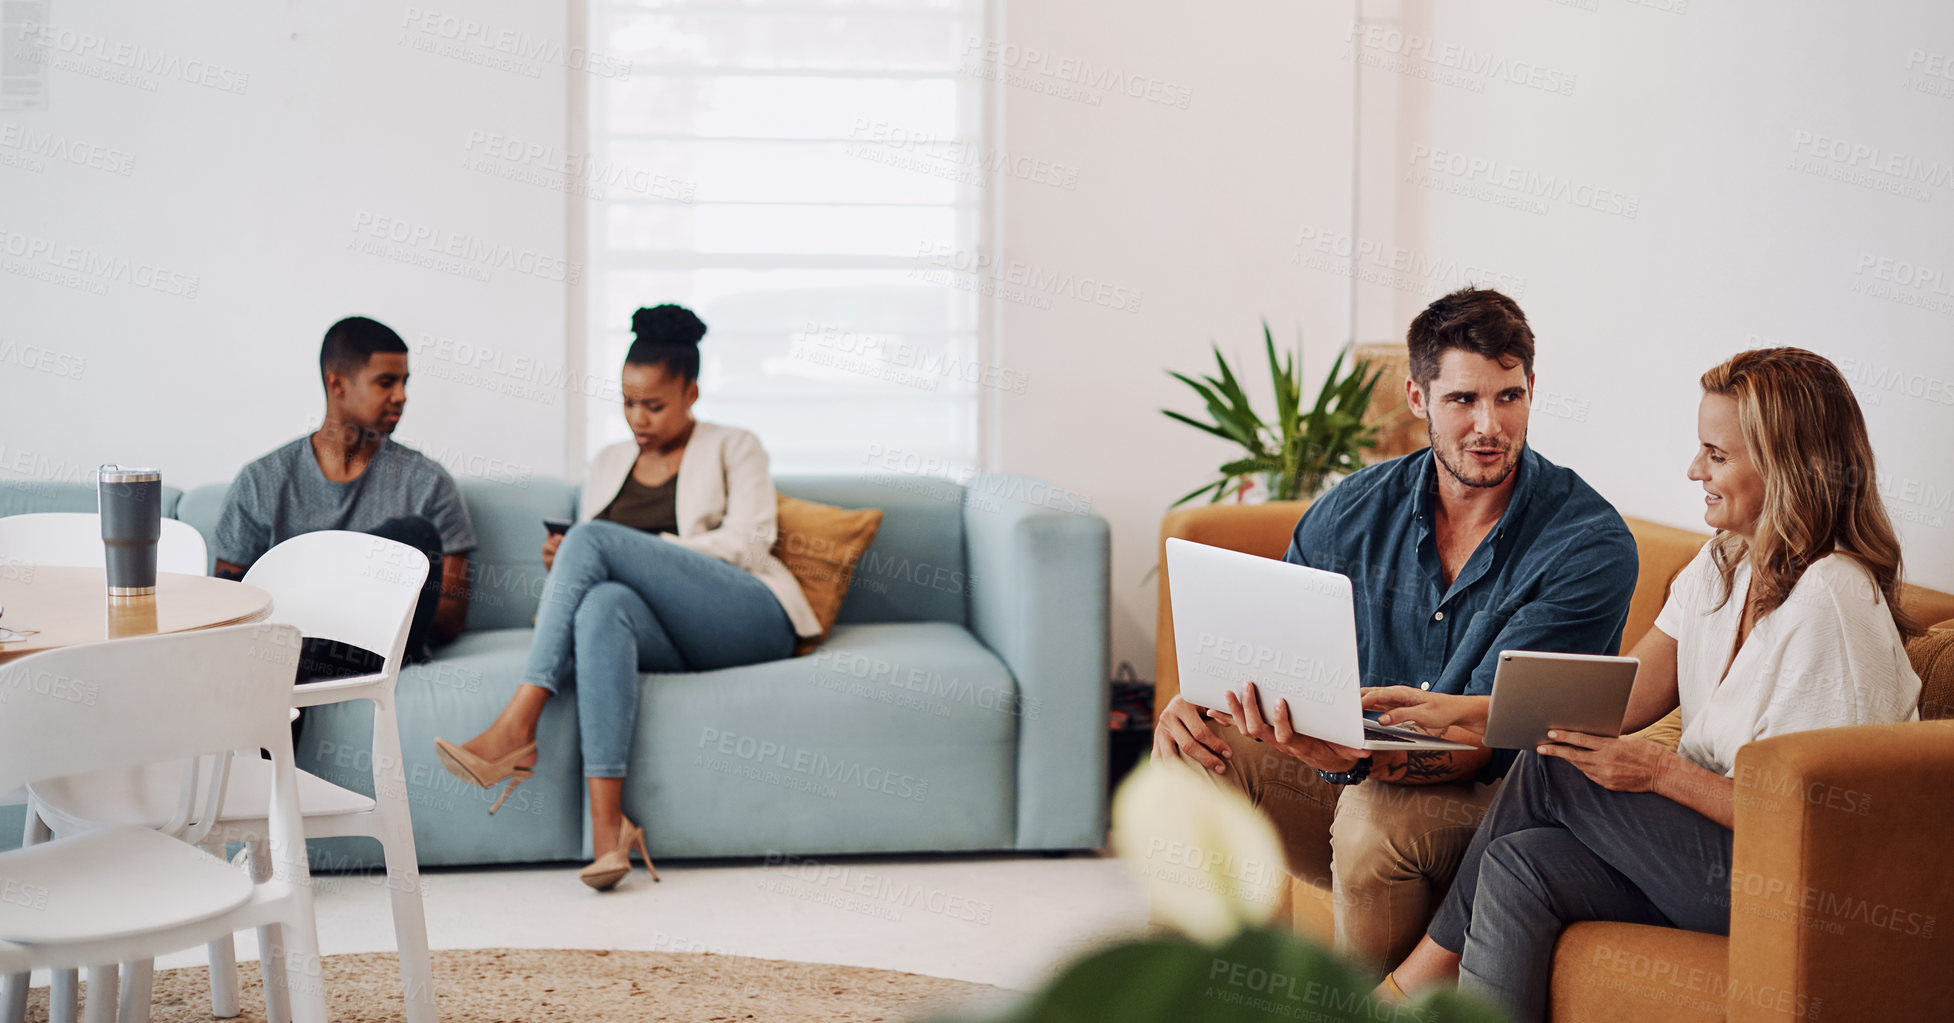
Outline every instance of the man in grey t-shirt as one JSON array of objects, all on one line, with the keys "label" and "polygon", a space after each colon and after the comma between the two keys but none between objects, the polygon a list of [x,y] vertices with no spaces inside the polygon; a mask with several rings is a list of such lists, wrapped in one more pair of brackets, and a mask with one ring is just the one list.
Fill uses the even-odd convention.
[{"label": "man in grey t-shirt", "polygon": [[[410,544],[429,556],[430,570],[408,639],[408,660],[426,659],[429,642],[446,643],[462,631],[468,598],[467,556],[477,545],[468,513],[450,474],[436,462],[390,438],[405,408],[409,349],[393,330],[369,318],[351,317],[334,324],[321,347],[320,366],[327,399],[324,420],[318,431],[283,445],[244,467],[228,492],[213,543],[218,575],[238,576],[270,548],[294,535],[330,529],[365,532]],[[319,678],[374,669],[373,659],[307,649],[300,673]],[[320,659],[336,662],[321,669]]]}]

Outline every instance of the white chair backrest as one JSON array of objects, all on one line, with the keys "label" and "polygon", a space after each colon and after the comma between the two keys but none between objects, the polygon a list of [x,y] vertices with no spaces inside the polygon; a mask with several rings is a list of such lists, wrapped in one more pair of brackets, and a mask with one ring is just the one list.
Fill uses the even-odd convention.
[{"label": "white chair backrest", "polygon": [[270,593],[273,603],[270,619],[298,626],[303,635],[347,643],[387,657],[387,672],[397,672],[411,621],[429,566],[426,555],[411,546],[363,533],[329,530],[302,534],[283,541],[264,554],[246,573],[243,581]]},{"label": "white chair backrest", "polygon": [[291,758],[289,712],[299,656],[299,631],[290,625],[259,623],[73,646],[26,656],[0,665],[0,789],[71,774],[175,761],[238,749],[266,749],[288,764]]},{"label": "white chair backrest", "polygon": [[[106,564],[105,550],[101,536],[99,516],[92,513],[31,513],[0,518],[0,559],[50,566],[100,568]],[[187,523],[164,517],[158,547],[158,571],[205,576],[209,567],[207,547],[201,533]]]}]

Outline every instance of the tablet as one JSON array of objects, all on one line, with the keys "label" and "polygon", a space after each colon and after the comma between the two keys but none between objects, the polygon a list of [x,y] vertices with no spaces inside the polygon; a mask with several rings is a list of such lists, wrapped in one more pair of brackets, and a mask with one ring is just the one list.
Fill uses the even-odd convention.
[{"label": "tablet", "polygon": [[1483,744],[1492,748],[1531,749],[1547,741],[1546,732],[1553,728],[1612,737],[1619,735],[1639,662],[1637,658],[1512,650],[1502,650],[1499,659]]}]

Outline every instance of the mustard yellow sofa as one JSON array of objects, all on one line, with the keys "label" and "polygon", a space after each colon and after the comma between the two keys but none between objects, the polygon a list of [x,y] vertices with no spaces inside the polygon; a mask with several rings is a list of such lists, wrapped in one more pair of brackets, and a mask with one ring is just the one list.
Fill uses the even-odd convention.
[{"label": "mustard yellow sofa", "polygon": [[[1954,1015],[1954,973],[1942,965],[1954,956],[1954,800],[1954,721],[1926,720],[1917,723],[1820,730],[1755,742],[1739,753],[1729,937],[1618,923],[1581,923],[1564,932],[1557,947],[1551,991],[1554,1020],[1932,1019]],[[1175,510],[1163,519],[1160,539],[1176,537],[1268,557],[1281,557],[1307,502],[1273,502],[1259,505],[1218,505]],[[1628,518],[1638,545],[1640,569],[1623,636],[1629,648],[1652,626],[1673,579],[1709,535]],[[1919,621],[1941,623],[1907,648],[1922,681],[1922,719],[1954,718],[1954,596],[1909,585],[1902,602]],[[1288,911],[1295,929],[1329,943],[1331,930],[1329,814],[1325,811],[1315,857],[1290,887]],[[1156,709],[1179,692],[1165,559],[1161,557],[1156,662]],[[1640,735],[1674,745],[1679,728],[1674,714]]]}]

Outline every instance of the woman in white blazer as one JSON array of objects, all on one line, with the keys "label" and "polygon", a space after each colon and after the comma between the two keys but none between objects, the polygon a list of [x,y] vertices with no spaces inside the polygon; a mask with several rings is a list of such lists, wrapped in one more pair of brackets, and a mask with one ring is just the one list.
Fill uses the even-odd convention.
[{"label": "woman in white blazer", "polygon": [[623,816],[620,797],[639,701],[639,673],[712,670],[789,657],[800,637],[818,637],[821,629],[795,578],[771,553],[776,537],[776,497],[764,448],[751,432],[693,419],[703,322],[680,305],[638,309],[633,318],[634,340],[621,373],[623,408],[634,438],[600,450],[588,467],[579,524],[547,541],[542,552],[550,573],[542,590],[532,650],[516,693],[489,729],[460,746],[437,738],[437,751],[451,774],[484,788],[510,778],[509,791],[530,775],[536,760],[535,728],[545,703],[567,682],[575,688],[596,858],[579,876],[599,891],[612,887],[630,871],[630,850],[635,846],[656,880],[639,828]]}]

